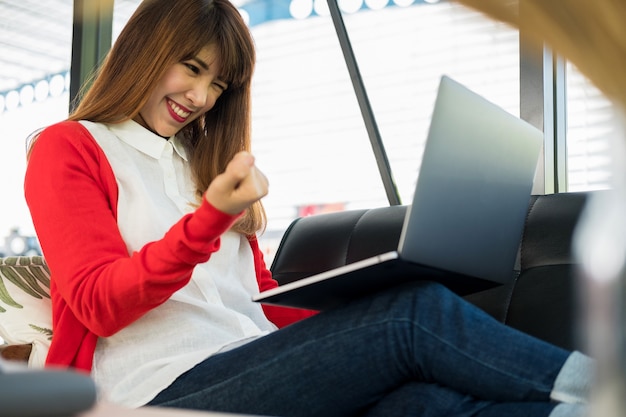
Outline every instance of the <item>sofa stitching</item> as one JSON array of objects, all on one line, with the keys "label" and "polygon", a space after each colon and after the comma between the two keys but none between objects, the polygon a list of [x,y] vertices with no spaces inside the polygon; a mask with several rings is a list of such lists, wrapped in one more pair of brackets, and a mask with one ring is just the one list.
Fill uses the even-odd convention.
[{"label": "sofa stitching", "polygon": [[345,252],[343,257],[344,259],[344,265],[348,265],[348,255],[351,253],[352,245],[353,240],[355,231],[362,220],[365,214],[369,212],[369,210],[364,210],[358,217],[354,223],[353,223],[352,227],[346,246]]},{"label": "sofa stitching", "polygon": [[532,197],[529,203],[529,208],[527,211],[524,221],[524,226],[521,239],[520,246],[520,262],[519,271],[517,271],[512,283],[511,288],[509,292],[505,301],[505,305],[504,318],[503,322],[506,323],[508,322],[508,317],[510,312],[510,308],[513,295],[520,276],[524,268],[524,247],[526,235],[526,229],[531,213],[534,209],[535,205],[540,197]]}]

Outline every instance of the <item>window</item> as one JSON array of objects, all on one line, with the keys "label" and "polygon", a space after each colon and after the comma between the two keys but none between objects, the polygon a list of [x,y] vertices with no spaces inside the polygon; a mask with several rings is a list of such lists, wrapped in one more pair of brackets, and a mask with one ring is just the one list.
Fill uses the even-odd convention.
[{"label": "window", "polygon": [[[268,230],[261,239],[269,260],[288,224],[306,209],[309,214],[332,208],[348,209],[388,205],[387,199],[334,27],[328,11],[315,2],[298,17],[271,20],[252,26],[258,52],[258,64],[254,79],[253,144],[258,163],[270,179],[270,193],[264,201],[269,217]],[[440,75],[446,73],[514,114],[519,115],[519,33],[453,2],[425,3],[404,1],[406,8],[390,2],[375,10],[358,1],[361,6],[350,13],[344,10],[343,16],[387,153],[402,203],[410,202],[412,196]],[[255,21],[251,9],[250,20]]]},{"label": "window", "polygon": [[[10,42],[0,42],[0,145],[0,177],[2,181],[2,214],[0,218],[0,254],[14,254],[5,245],[5,238],[15,234],[34,235],[34,231],[23,195],[23,179],[26,166],[26,141],[28,136],[38,129],[67,117],[69,96],[69,73],[71,54],[73,3],[60,0],[42,2],[31,0],[7,0],[0,3],[0,13],[3,22],[0,26],[0,39],[10,39]],[[24,254],[34,248],[25,247]]]},{"label": "window", "polygon": [[[387,198],[328,8],[326,0],[240,0],[236,2],[249,24],[257,45],[258,63],[253,86],[253,150],[271,182],[270,194],[265,201],[270,223],[262,240],[269,261],[285,228],[295,217],[328,211],[388,205]],[[411,200],[440,75],[446,73],[517,116],[520,111],[520,53],[518,32],[454,2],[444,0],[339,0],[343,16],[378,125],[402,203]],[[0,12],[6,19],[0,33],[14,42],[0,47],[0,127],[4,135],[0,141],[0,167],[4,192],[13,197],[4,201],[0,225],[0,243],[15,227],[28,234],[34,233],[23,197],[22,187],[26,136],[37,129],[67,117],[72,28],[72,6],[63,1],[10,0],[0,3]],[[567,70],[568,112],[567,174],[569,191],[608,188],[610,105],[571,65]],[[137,0],[116,0],[112,33],[114,39],[141,1]]]},{"label": "window", "polygon": [[610,165],[611,161],[610,137],[615,134],[613,120],[613,112],[610,101],[587,79],[572,65],[568,63],[567,70],[567,181],[569,191],[585,191],[609,188],[611,179]]}]

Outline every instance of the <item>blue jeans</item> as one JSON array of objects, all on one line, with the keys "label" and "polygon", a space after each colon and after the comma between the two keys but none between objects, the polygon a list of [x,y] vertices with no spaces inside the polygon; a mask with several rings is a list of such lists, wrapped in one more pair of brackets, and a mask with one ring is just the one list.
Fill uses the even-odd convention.
[{"label": "blue jeans", "polygon": [[509,416],[548,416],[556,404],[548,399],[555,379],[568,356],[568,352],[505,326],[440,285],[428,282],[417,282],[355,301],[343,307],[306,319],[235,349],[210,357],[180,377],[152,401],[151,405],[277,416],[361,416],[376,417],[417,416],[421,417],[440,416]]}]

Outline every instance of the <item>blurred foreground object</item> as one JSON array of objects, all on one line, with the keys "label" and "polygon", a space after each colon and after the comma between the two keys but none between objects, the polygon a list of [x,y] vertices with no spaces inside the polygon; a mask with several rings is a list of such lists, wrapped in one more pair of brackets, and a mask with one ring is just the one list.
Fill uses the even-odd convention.
[{"label": "blurred foreground object", "polygon": [[0,417],[67,417],[92,408],[96,401],[96,388],[94,383],[88,375],[71,371],[50,369],[42,370],[34,370],[21,364],[0,359]]},{"label": "blurred foreground object", "polygon": [[626,78],[622,75],[626,62],[626,27],[623,23],[626,13],[626,3],[622,0],[597,0],[591,1],[571,0],[458,0],[457,1],[520,29],[522,35],[536,41],[540,46],[544,42],[571,62],[612,101],[621,108],[626,108]]},{"label": "blurred foreground object", "polygon": [[626,263],[626,176],[624,172],[626,161],[626,129],[624,115],[620,114],[617,120],[620,136],[612,138],[613,146],[614,183],[611,191],[590,200],[577,227],[573,248],[575,256],[580,263],[579,272],[580,277],[579,292],[583,311],[582,320],[584,335],[584,341],[591,355],[597,359],[598,369],[591,402],[591,417],[626,417],[626,305],[625,301],[626,289],[625,267]]}]

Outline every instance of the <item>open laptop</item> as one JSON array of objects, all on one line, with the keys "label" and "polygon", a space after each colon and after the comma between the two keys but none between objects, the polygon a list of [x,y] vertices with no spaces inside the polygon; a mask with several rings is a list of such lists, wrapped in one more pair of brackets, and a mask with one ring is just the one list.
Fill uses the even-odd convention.
[{"label": "open laptop", "polygon": [[543,136],[539,130],[488,101],[447,76],[442,76],[440,83],[412,204],[408,207],[397,250],[366,259],[268,290],[252,297],[255,302],[322,310],[340,305],[353,298],[412,280],[423,279],[439,281],[458,293],[502,284],[511,279],[523,228]]}]

